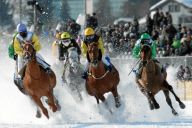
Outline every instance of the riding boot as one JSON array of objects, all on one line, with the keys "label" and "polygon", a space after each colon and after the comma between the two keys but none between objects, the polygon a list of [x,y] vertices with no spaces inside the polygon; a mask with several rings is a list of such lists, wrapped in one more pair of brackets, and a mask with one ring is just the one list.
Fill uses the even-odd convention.
[{"label": "riding boot", "polygon": [[49,67],[48,66],[45,70],[47,74],[51,74],[53,72],[51,68]]},{"label": "riding boot", "polygon": [[87,70],[83,72],[82,78],[86,80],[88,76]]},{"label": "riding boot", "polygon": [[102,60],[105,66],[106,70],[108,70],[110,73],[112,70],[112,65],[110,61],[110,59],[107,55],[106,57],[102,58]]}]

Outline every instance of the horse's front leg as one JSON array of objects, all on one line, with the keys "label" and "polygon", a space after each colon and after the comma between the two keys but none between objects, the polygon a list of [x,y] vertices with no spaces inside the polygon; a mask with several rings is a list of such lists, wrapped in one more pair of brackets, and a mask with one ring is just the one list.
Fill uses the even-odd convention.
[{"label": "horse's front leg", "polygon": [[145,86],[143,81],[140,79],[136,79],[136,82],[140,90],[147,98],[150,110],[153,110],[155,108],[153,104],[150,96],[144,87]]},{"label": "horse's front leg", "polygon": [[105,95],[99,94],[98,97],[105,105],[106,108],[108,109],[111,114],[112,114],[112,111],[109,106],[104,96]]},{"label": "horse's front leg", "polygon": [[114,88],[112,91],[113,97],[114,95],[115,103],[117,105],[115,105],[117,108],[121,106],[120,100],[120,96],[118,95],[117,88]]},{"label": "horse's front leg", "polygon": [[32,98],[36,104],[40,107],[44,115],[49,119],[48,111],[47,110],[43,105],[40,99],[41,98],[39,98],[36,96],[32,95]]}]

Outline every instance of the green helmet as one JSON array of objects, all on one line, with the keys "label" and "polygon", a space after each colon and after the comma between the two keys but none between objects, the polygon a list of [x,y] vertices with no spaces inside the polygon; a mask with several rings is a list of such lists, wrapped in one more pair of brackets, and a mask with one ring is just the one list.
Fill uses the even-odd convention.
[{"label": "green helmet", "polygon": [[151,38],[149,34],[145,33],[141,35],[140,39],[143,40],[149,40]]}]

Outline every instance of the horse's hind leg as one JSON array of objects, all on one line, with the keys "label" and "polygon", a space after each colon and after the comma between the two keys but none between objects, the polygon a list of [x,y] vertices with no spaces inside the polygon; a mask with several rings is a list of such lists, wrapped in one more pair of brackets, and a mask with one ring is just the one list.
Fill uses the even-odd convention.
[{"label": "horse's hind leg", "polygon": [[121,106],[120,99],[119,94],[118,96],[117,88],[116,88],[111,91],[114,97],[115,101],[115,105],[117,108]]},{"label": "horse's hind leg", "polygon": [[171,108],[172,109],[172,113],[175,115],[179,115],[178,114],[173,107],[172,104],[169,94],[169,90],[163,90],[164,94],[166,98],[166,100],[168,104]]},{"label": "horse's hind leg", "polygon": [[48,111],[47,110],[43,105],[40,99],[40,98],[37,97],[33,95],[32,97],[35,102],[41,109],[44,115],[49,119]]},{"label": "horse's hind leg", "polygon": [[180,98],[176,95],[171,85],[168,84],[167,81],[164,81],[164,83],[168,89],[174,96],[176,100],[177,101],[178,101],[180,108],[184,109],[185,108],[185,104],[182,102],[181,102]]},{"label": "horse's hind leg", "polygon": [[48,92],[47,98],[48,96],[48,103],[54,113],[55,112],[57,111],[57,106],[56,106],[54,101],[53,90],[49,91],[51,92]]}]

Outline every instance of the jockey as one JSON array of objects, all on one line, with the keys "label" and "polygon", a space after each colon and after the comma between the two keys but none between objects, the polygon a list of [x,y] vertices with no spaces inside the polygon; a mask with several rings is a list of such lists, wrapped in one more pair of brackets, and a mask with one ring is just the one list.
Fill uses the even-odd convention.
[{"label": "jockey", "polygon": [[[141,35],[140,39],[138,39],[133,49],[132,54],[134,58],[140,58],[140,52],[143,45],[146,45],[150,47],[151,49],[151,54],[152,52],[151,56],[152,60],[156,63],[158,67],[161,67],[159,61],[155,59],[156,55],[156,43],[153,41],[148,33],[145,33]],[[143,67],[144,66],[146,62],[144,61],[140,61],[139,65],[136,71],[135,69],[134,71],[136,75],[136,82],[139,86],[142,92],[144,91],[142,87],[139,82],[140,78],[141,80],[141,75]],[[149,89],[147,87],[145,91],[147,91],[147,95],[151,93],[147,90]],[[161,72],[163,72],[163,68],[161,68]]]},{"label": "jockey", "polygon": [[[87,27],[84,31],[84,39],[81,43],[81,48],[83,56],[86,57],[87,55],[87,46],[89,43],[98,42],[98,47],[101,51],[101,52],[103,56],[105,52],[104,50],[103,41],[101,37],[95,34],[95,32],[91,27]],[[102,59],[103,63],[107,66],[107,70],[111,71],[112,69],[112,65],[110,64],[110,60],[108,56],[104,56],[106,57],[102,57]],[[88,60],[85,67],[85,70],[82,77],[83,79],[87,79],[88,73],[87,75],[88,65]]]},{"label": "jockey", "polygon": [[[155,59],[156,55],[156,46],[155,42],[151,39],[150,35],[146,33],[145,33],[141,35],[140,39],[138,39],[133,49],[132,54],[134,58],[140,58],[140,52],[143,45],[147,45],[151,48],[151,52],[152,52],[151,56],[155,63],[160,63]],[[138,64],[140,65],[138,66],[137,70],[134,70],[134,71],[136,75],[136,81],[138,84],[138,80],[141,79],[141,75],[143,66],[145,63],[146,62],[142,61]]]},{"label": "jockey", "polygon": [[[52,53],[55,57],[55,54],[58,58],[58,51],[57,53],[58,48],[59,47],[57,47],[61,38],[62,31],[62,27],[61,24],[58,24],[56,28],[55,35],[54,33],[55,40],[52,44]],[[57,59],[57,61],[58,61],[58,60]]]},{"label": "jockey", "polygon": [[[59,43],[59,59],[60,61],[64,61],[64,69],[62,78],[65,83],[65,70],[67,66],[67,62],[68,60],[67,61],[68,55],[67,50],[72,47],[75,47],[77,49],[78,55],[80,56],[81,52],[81,50],[79,46],[74,39],[72,39],[70,34],[67,32],[63,32],[61,35],[61,39]],[[80,61],[80,57],[79,58],[79,62]]]},{"label": "jockey", "polygon": [[[17,26],[17,30],[18,34],[15,36],[14,41],[13,39],[15,53],[17,54],[17,67],[16,72],[17,78],[20,78],[22,80],[24,76],[25,65],[24,60],[24,56],[23,45],[26,41],[31,42],[32,42],[33,45],[35,50],[36,50],[36,52],[40,50],[41,48],[41,46],[38,38],[34,33],[27,31],[27,28],[25,24],[21,23],[20,22]],[[41,54],[36,54],[37,60],[40,66],[44,69],[49,73],[51,71],[50,66],[50,65],[46,63],[40,55]],[[18,73],[19,71],[19,75]]]}]

